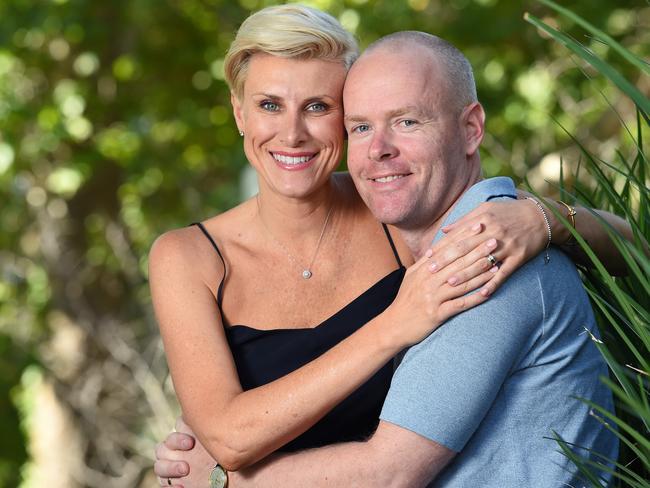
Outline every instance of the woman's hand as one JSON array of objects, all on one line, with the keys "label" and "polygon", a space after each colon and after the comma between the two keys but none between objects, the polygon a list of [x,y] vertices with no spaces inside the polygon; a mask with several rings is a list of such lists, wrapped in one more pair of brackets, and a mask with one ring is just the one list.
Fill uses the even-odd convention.
[{"label": "woman's hand", "polygon": [[[460,228],[453,236],[444,238],[408,269],[396,298],[387,311],[391,316],[398,341],[405,347],[420,341],[451,316],[475,306],[487,300],[494,288],[488,283],[497,275],[498,268],[491,263],[487,256],[497,247],[497,240],[485,236],[482,225],[478,224]],[[480,288],[477,293],[469,293]]]},{"label": "woman's hand", "polygon": [[[497,246],[491,253],[497,261],[498,270],[489,285],[492,293],[515,271],[525,263],[541,252],[546,246],[548,238],[548,230],[540,210],[531,200],[513,200],[509,201],[488,202],[484,203],[454,223],[441,229],[448,235],[436,244],[441,244],[451,237],[457,238],[467,227],[481,225],[484,229],[481,235],[485,238],[496,239]],[[448,257],[443,255],[441,265],[443,266],[451,261]],[[552,220],[551,212],[547,210],[548,217]]]},{"label": "woman's hand", "polygon": [[164,441],[156,446],[155,454],[156,458],[154,466],[154,471],[159,480],[161,486],[171,486],[177,488],[207,488],[210,475],[216,462],[195,437],[190,427],[179,417],[176,423],[176,432],[171,432]]}]

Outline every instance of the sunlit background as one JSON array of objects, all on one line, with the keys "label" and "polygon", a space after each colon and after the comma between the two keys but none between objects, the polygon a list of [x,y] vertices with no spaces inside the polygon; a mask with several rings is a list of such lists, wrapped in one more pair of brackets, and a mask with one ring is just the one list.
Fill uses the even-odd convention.
[{"label": "sunlit background", "polygon": [[[178,412],[151,308],[147,282],[147,252],[154,239],[163,231],[202,219],[235,205],[255,188],[230,111],[228,90],[223,80],[223,57],[238,25],[252,11],[278,2],[251,0],[0,0],[0,486],[28,488],[125,487],[156,486],[151,470],[153,445],[169,431]],[[453,42],[466,53],[475,68],[480,97],[489,116],[482,158],[487,175],[510,175],[544,192],[555,193],[561,167],[575,171],[581,161],[571,136],[603,157],[616,159],[615,151],[633,150],[620,145],[621,119],[634,121],[634,108],[614,87],[522,19],[526,10],[571,33],[575,26],[559,21],[538,3],[506,0],[324,0],[303,2],[331,12],[358,37],[362,46],[385,34],[402,29],[428,30]],[[647,60],[650,43],[650,9],[645,2],[621,0],[579,0],[570,7]],[[600,41],[579,38],[607,60],[615,56]],[[638,80],[629,75],[645,93],[649,93],[648,78]]]}]

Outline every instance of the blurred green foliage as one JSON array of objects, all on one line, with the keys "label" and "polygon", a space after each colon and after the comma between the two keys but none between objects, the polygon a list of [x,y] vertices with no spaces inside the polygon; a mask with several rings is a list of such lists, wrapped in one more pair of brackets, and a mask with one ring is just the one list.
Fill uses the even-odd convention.
[{"label": "blurred green foliage", "polygon": [[[233,206],[241,199],[240,180],[246,164],[230,111],[229,94],[222,75],[223,57],[238,25],[253,10],[276,2],[252,0],[114,0],[106,3],[87,0],[0,0],[0,265],[0,470],[0,486],[17,486],[27,454],[10,397],[19,397],[35,381],[20,381],[27,365],[37,366],[72,419],[70,438],[82,439],[69,486],[137,486],[144,482],[154,440],[170,429],[174,406],[150,305],[146,280],[147,252],[155,237],[167,229],[182,226]],[[427,30],[451,41],[467,54],[475,69],[480,96],[488,114],[488,132],[482,156],[487,173],[529,178],[540,190],[544,178],[557,179],[557,154],[563,152],[566,161],[578,155],[569,136],[553,121],[553,117],[599,155],[634,149],[614,145],[622,130],[617,116],[634,119],[633,108],[608,81],[578,63],[559,45],[546,41],[522,19],[526,9],[555,26],[558,22],[547,7],[513,0],[314,0],[307,3],[330,12],[359,37],[362,47],[382,35],[401,29]],[[650,7],[631,0],[579,0],[570,7],[643,58],[648,59]],[[594,39],[579,39],[607,60],[615,56],[607,46]],[[631,69],[623,74],[647,92],[648,82]],[[564,21],[558,26],[571,34],[576,26]]]}]

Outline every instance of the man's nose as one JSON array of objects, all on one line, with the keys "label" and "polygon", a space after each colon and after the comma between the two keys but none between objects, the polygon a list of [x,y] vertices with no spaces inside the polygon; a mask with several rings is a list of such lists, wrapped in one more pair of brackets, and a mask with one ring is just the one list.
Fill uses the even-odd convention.
[{"label": "man's nose", "polygon": [[301,113],[296,112],[294,113],[288,112],[286,115],[283,126],[280,139],[282,143],[290,147],[297,147],[306,140],[307,128]]},{"label": "man's nose", "polygon": [[390,135],[383,131],[375,131],[369,146],[368,155],[369,159],[376,161],[381,161],[395,157],[399,152],[396,146],[393,142]]}]

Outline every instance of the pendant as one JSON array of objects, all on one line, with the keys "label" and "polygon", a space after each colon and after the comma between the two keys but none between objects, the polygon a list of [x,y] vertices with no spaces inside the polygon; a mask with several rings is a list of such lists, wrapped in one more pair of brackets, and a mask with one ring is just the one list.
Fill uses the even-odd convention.
[{"label": "pendant", "polygon": [[306,269],[302,271],[302,278],[306,280],[311,278],[312,277],[312,273],[310,270]]}]

